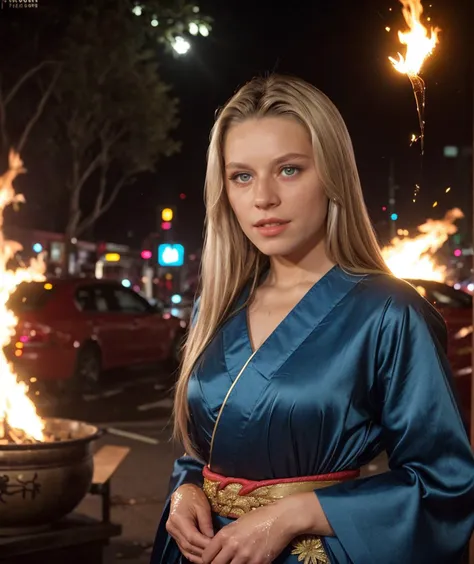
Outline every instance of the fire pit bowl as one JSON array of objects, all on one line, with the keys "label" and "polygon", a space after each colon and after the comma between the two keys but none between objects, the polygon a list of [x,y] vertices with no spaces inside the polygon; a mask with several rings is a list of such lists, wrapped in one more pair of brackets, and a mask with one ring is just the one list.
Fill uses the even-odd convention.
[{"label": "fire pit bowl", "polygon": [[54,438],[54,442],[41,442],[30,444],[12,444],[0,445],[0,536],[8,536],[36,532],[47,528],[73,510],[88,492],[91,484],[93,472],[92,441],[99,437],[100,432],[97,427],[78,421],[62,419],[45,418],[45,432]]}]

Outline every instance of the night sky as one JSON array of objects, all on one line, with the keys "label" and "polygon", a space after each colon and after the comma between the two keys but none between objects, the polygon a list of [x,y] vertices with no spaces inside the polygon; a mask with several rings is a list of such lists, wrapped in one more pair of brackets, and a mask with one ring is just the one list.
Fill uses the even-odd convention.
[{"label": "night sky", "polygon": [[[202,193],[208,137],[213,123],[215,110],[229,98],[237,87],[256,75],[273,71],[297,75],[309,81],[329,95],[343,114],[352,136],[366,200],[372,218],[382,238],[387,233],[386,215],[381,207],[387,203],[387,181],[390,156],[395,158],[399,227],[414,227],[428,217],[438,217],[457,204],[470,214],[470,194],[469,179],[455,174],[453,162],[442,158],[444,145],[472,146],[472,83],[474,46],[468,35],[472,17],[472,0],[436,0],[424,2],[425,11],[442,30],[436,51],[425,66],[424,76],[427,86],[425,155],[421,160],[419,144],[409,147],[410,134],[419,131],[414,99],[408,79],[394,70],[387,57],[403,51],[395,31],[405,28],[399,3],[393,0],[317,0],[285,3],[279,10],[276,2],[267,0],[201,0],[201,11],[215,19],[209,38],[193,39],[193,48],[184,58],[160,54],[162,78],[174,85],[174,92],[181,100],[181,124],[175,135],[183,144],[181,154],[160,162],[156,174],[142,177],[137,184],[122,194],[113,209],[96,226],[96,238],[126,243],[128,232],[133,235],[128,241],[135,244],[156,226],[155,206],[178,203],[178,237],[191,251],[200,246],[204,213]],[[415,183],[421,183],[421,192],[416,204],[411,203]],[[179,202],[179,192],[186,192],[186,200]],[[431,207],[435,200],[440,201],[436,210]],[[446,186],[452,186],[451,193],[445,194]]]}]

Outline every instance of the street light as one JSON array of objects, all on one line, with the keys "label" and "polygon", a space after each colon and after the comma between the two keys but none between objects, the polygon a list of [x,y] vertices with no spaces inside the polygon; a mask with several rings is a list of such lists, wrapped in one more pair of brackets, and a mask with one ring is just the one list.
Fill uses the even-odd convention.
[{"label": "street light", "polygon": [[143,11],[143,10],[142,6],[138,5],[135,5],[132,11],[134,14],[134,15],[138,16],[142,15]]},{"label": "street light", "polygon": [[189,51],[191,46],[189,42],[181,36],[177,36],[172,40],[171,45],[172,47],[178,55],[184,55]]},{"label": "street light", "polygon": [[204,37],[208,37],[209,35],[209,29],[205,24],[201,24],[199,27],[199,33]]}]

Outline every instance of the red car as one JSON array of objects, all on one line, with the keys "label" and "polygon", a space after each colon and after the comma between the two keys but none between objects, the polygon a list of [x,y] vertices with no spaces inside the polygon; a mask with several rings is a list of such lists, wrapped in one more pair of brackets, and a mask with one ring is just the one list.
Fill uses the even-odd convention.
[{"label": "red car", "polygon": [[185,332],[185,323],[161,311],[135,292],[116,282],[82,278],[46,281],[21,284],[12,295],[7,305],[18,317],[17,331],[6,351],[8,358],[12,360],[19,376],[28,380],[32,377],[45,384],[61,387],[72,385],[74,389],[90,388],[97,384],[103,371],[115,368],[167,360],[178,360],[180,348]]},{"label": "red car", "polygon": [[407,281],[415,287],[442,315],[445,319],[448,331],[448,355],[453,372],[461,406],[466,422],[469,421],[470,413],[472,365],[472,337],[473,315],[473,297],[461,290],[457,290],[447,284],[439,282],[412,279]]}]

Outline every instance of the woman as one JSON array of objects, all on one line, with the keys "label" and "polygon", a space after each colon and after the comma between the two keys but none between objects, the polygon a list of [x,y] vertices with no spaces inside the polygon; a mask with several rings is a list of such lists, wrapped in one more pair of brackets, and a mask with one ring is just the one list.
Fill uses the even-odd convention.
[{"label": "woman", "polygon": [[[442,318],[410,285],[391,276],[381,256],[365,208],[350,138],[340,114],[323,94],[301,80],[271,75],[248,82],[223,108],[212,131],[206,181],[206,235],[202,261],[202,291],[187,343],[176,395],[175,418],[177,433],[189,453],[176,461],[171,483],[171,497],[166,505],[154,547],[152,563],[241,564],[348,563],[363,564],[452,564],[459,561],[474,525],[474,459],[452,391],[450,371],[445,353],[446,333]],[[360,480],[359,469],[384,450],[389,454],[390,472]]]}]

